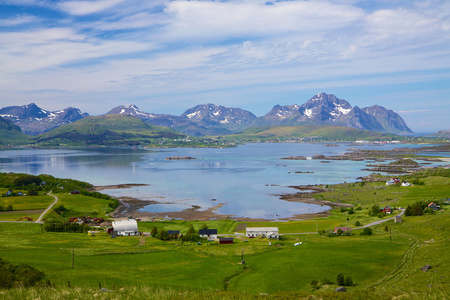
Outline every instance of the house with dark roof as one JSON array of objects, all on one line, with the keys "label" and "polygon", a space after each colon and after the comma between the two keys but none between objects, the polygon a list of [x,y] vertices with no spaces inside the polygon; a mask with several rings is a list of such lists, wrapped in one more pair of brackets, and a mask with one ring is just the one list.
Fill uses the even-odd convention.
[{"label": "house with dark roof", "polygon": [[177,238],[180,236],[180,230],[167,230],[168,235],[171,236],[171,235]]},{"label": "house with dark roof", "polygon": [[217,229],[200,229],[199,232],[200,237],[211,239],[216,239],[217,237]]}]

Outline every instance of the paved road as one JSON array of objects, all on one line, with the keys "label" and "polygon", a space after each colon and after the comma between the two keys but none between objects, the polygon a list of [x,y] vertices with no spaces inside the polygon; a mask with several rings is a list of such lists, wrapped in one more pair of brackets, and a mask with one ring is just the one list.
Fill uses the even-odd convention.
[{"label": "paved road", "polygon": [[42,220],[42,219],[45,215],[45,214],[51,210],[53,206],[57,203],[58,199],[59,198],[49,192],[48,195],[49,195],[55,198],[55,201],[43,212],[35,222],[36,223],[43,223]]},{"label": "paved road", "polygon": [[[360,229],[373,226],[378,225],[382,223],[387,222],[387,221],[395,219],[395,215],[394,217],[387,219],[385,219],[370,223],[366,225],[360,227],[354,228],[351,229],[353,230]],[[405,210],[404,208],[397,216],[402,216],[404,214]]]}]

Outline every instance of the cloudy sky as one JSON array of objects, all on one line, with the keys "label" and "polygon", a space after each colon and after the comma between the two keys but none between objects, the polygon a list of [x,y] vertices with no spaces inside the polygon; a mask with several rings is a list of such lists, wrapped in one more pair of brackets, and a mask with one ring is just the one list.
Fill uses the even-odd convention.
[{"label": "cloudy sky", "polygon": [[363,107],[378,104],[399,113],[415,132],[424,132],[450,128],[450,0],[357,0],[279,1],[239,0],[217,1],[111,0],[71,1],[41,0],[0,0],[0,107],[33,103],[47,110],[56,110],[72,106],[92,115],[104,114],[114,106],[136,104],[143,112],[179,114],[197,104],[212,103],[246,109],[261,117],[275,105],[302,104],[319,92],[331,93],[355,106]]}]

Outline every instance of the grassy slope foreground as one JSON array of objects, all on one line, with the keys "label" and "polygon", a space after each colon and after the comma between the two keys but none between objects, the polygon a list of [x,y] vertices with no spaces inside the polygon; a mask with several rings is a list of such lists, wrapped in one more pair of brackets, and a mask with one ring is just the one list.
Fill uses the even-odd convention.
[{"label": "grassy slope foreground", "polygon": [[[44,271],[48,279],[55,284],[55,289],[37,288],[0,291],[0,297],[5,299],[32,298],[68,299],[92,297],[103,299],[149,298],[158,299],[243,299],[278,299],[310,297],[341,299],[424,299],[445,299],[449,297],[450,281],[450,264],[447,253],[450,246],[450,212],[447,206],[442,206],[443,210],[418,216],[403,217],[404,223],[387,222],[373,228],[374,236],[360,236],[357,229],[352,236],[328,237],[316,234],[285,234],[280,241],[257,239],[236,238],[233,245],[220,245],[216,242],[204,242],[200,245],[176,241],[164,242],[151,237],[120,237],[112,239],[105,232],[91,237],[86,234],[43,232],[40,224],[0,223],[0,257],[16,264],[25,263]],[[358,219],[365,223],[379,218],[367,216],[368,208],[374,204],[407,205],[419,200],[435,201],[450,194],[448,171],[435,170],[417,176],[425,183],[407,188],[386,186],[379,183],[351,184],[331,186],[317,197],[334,201],[342,200],[362,207],[353,214],[334,209],[329,218],[310,221],[247,224],[253,226],[280,226],[280,233],[310,232],[314,230],[353,223]],[[177,229],[185,233],[190,223],[199,229],[204,222],[173,221],[139,222],[141,231],[150,231],[155,225],[159,229]],[[89,199],[76,195],[66,195],[62,199],[74,211],[85,211],[101,210],[101,206],[89,207]],[[227,235],[243,227],[237,222],[230,220],[205,222],[209,226]],[[348,293],[335,293],[337,273],[351,276],[356,286],[348,287]],[[310,282],[316,280],[321,282],[328,278],[333,284],[322,285],[317,291],[311,291]],[[99,284],[114,292],[99,293]],[[419,269],[427,264],[433,268],[426,273]],[[72,251],[75,255],[75,268],[71,267]],[[240,264],[243,250],[246,265]],[[390,232],[384,230],[386,225],[390,228]],[[302,242],[298,247],[293,245]]]}]

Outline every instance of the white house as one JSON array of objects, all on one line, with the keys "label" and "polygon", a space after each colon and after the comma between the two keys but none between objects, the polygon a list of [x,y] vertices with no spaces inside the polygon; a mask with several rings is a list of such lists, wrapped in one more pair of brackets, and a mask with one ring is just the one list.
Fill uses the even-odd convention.
[{"label": "white house", "polygon": [[247,228],[246,229],[246,236],[250,238],[253,237],[266,237],[274,239],[278,239],[279,237],[279,232],[278,227],[249,227]]},{"label": "white house", "polygon": [[404,187],[408,187],[412,185],[408,182],[406,181],[405,181],[403,182],[402,183],[403,188]]},{"label": "white house", "polygon": [[130,236],[139,235],[140,233],[138,230],[137,221],[134,219],[127,219],[129,220],[124,220],[120,221],[112,222],[113,231],[116,235],[121,236]]}]

